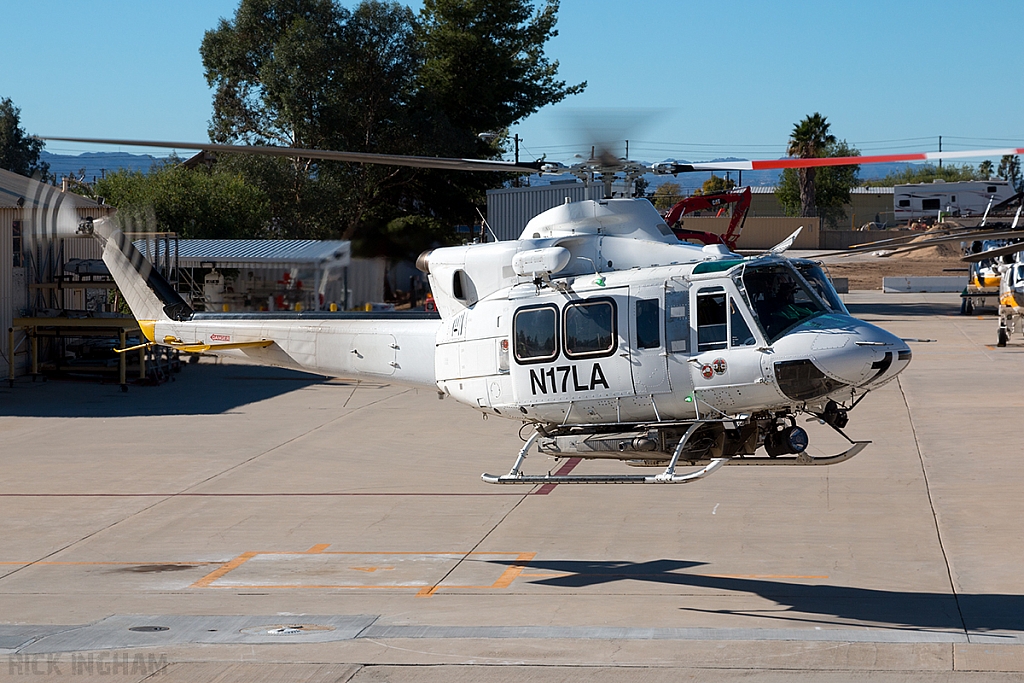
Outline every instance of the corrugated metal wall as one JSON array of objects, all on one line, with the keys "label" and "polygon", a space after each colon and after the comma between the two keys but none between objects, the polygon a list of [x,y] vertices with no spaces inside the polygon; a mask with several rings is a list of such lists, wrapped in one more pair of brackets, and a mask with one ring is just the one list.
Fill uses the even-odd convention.
[{"label": "corrugated metal wall", "polygon": [[522,188],[507,188],[487,191],[487,222],[501,241],[518,239],[529,220],[546,210],[564,204],[567,198],[571,201],[581,201],[587,199],[600,200],[603,196],[603,187],[599,185],[587,187],[580,182]]},{"label": "corrugated metal wall", "polygon": [[102,250],[99,241],[91,237],[79,237],[75,238],[63,238],[63,247],[64,261],[66,262],[72,259],[102,259]]},{"label": "corrugated metal wall", "polygon": [[[13,322],[13,318],[21,315],[21,310],[29,301],[27,286],[28,275],[25,266],[14,268],[13,237],[13,222],[21,219],[27,230],[29,208],[21,209],[14,207],[0,207],[0,350],[3,366],[0,370],[0,375],[6,377],[10,350],[8,332]],[[59,239],[64,243],[64,261],[74,258],[102,258],[99,244],[94,238],[72,237],[57,237],[53,246],[55,257],[60,249]],[[97,218],[114,213],[111,207],[84,206],[75,208],[79,218],[91,217]],[[19,355],[16,360],[17,370],[24,370],[28,362],[27,355]],[[46,253],[49,243],[45,239],[36,243],[36,253]],[[23,248],[30,244],[29,235],[23,233]],[[59,189],[46,187],[45,191],[59,193]]]},{"label": "corrugated metal wall", "polygon": [[15,215],[22,213],[17,209],[0,209],[0,350],[2,354],[4,363],[0,371],[5,378],[7,374],[7,360],[11,351],[8,347],[9,336],[8,331],[12,324],[15,292],[14,287],[12,241],[12,224]]},{"label": "corrugated metal wall", "polygon": [[348,267],[348,286],[351,291],[349,306],[357,307],[368,302],[384,302],[384,284],[386,265],[386,260],[381,257],[376,258],[352,258]]}]

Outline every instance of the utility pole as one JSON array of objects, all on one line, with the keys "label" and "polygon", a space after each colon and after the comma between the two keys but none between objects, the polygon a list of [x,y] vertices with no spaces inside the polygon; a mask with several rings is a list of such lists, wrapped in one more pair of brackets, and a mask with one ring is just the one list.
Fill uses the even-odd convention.
[{"label": "utility pole", "polygon": [[[520,138],[517,132],[514,136],[514,159],[516,164],[518,164],[520,159],[519,146]],[[521,175],[517,174],[513,181],[513,187],[520,188],[520,176]],[[483,229],[481,226],[481,231],[483,234]]]},{"label": "utility pole", "polygon": [[[942,151],[942,135],[938,136],[938,150],[941,154]],[[940,157],[938,164],[939,169],[941,170],[942,168],[942,160]]]}]

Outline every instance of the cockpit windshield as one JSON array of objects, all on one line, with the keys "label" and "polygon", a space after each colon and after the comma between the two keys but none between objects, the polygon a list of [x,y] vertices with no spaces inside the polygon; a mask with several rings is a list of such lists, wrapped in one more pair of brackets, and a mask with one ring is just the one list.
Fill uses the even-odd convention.
[{"label": "cockpit windshield", "polygon": [[793,264],[833,313],[850,314],[839,298],[834,288],[819,265],[815,263],[806,261],[797,261]]},{"label": "cockpit windshield", "polygon": [[828,312],[825,306],[807,286],[791,267],[784,263],[749,265],[744,268],[742,278],[745,290],[757,318],[765,334],[769,344],[774,343],[793,327],[813,317]]}]

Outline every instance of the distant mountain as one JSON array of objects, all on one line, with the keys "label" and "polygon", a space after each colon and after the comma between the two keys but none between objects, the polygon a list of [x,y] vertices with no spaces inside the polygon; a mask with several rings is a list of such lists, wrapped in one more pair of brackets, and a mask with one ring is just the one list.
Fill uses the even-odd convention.
[{"label": "distant mountain", "polygon": [[39,158],[50,165],[50,173],[59,178],[71,175],[81,177],[83,169],[86,182],[92,182],[105,174],[122,169],[147,173],[154,164],[163,162],[166,158],[159,158],[146,154],[131,154],[123,152],[88,152],[77,155],[54,154],[43,150]]}]

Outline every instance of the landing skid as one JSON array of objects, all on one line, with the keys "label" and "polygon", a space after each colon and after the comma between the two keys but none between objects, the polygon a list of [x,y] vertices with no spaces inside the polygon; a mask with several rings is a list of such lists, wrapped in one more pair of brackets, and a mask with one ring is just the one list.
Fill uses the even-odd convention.
[{"label": "landing skid", "polygon": [[526,455],[540,434],[536,432],[529,438],[520,451],[513,467],[507,475],[481,474],[484,482],[494,484],[521,484],[532,485],[555,484],[682,484],[697,481],[710,475],[726,464],[756,466],[823,466],[836,464],[847,461],[862,451],[871,441],[851,441],[851,447],[837,455],[816,457],[803,453],[789,457],[738,456],[729,458],[712,458],[702,469],[686,474],[676,475],[675,468],[686,443],[701,423],[695,423],[687,431],[676,448],[665,471],[657,475],[538,475],[526,475],[520,470]]}]

